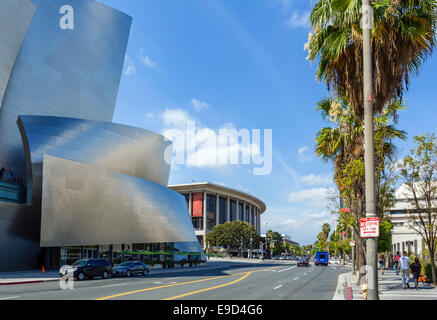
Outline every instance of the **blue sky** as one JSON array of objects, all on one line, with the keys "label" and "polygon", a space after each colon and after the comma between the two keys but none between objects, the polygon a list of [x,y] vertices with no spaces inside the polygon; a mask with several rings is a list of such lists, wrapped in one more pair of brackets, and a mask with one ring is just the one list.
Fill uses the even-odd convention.
[{"label": "blue sky", "polygon": [[[161,133],[184,120],[196,120],[196,127],[217,131],[224,126],[239,129],[271,129],[273,137],[273,165],[270,175],[254,175],[249,165],[196,166],[176,165],[171,171],[170,184],[206,181],[215,182],[247,192],[260,198],[267,204],[267,210],[262,216],[262,230],[271,229],[287,234],[302,244],[312,243],[324,222],[332,223],[332,218],[327,209],[326,190],[335,186],[331,183],[332,165],[316,158],[313,151],[316,132],[323,126],[327,126],[315,109],[316,102],[327,95],[325,85],[315,80],[315,66],[309,65],[303,48],[309,32],[308,19],[312,1],[302,0],[188,0],[181,1],[156,0],[99,0],[103,3],[131,15],[133,20],[114,118],[115,122],[146,128]],[[412,145],[412,136],[426,132],[437,132],[437,94],[435,76],[437,72],[437,57],[428,60],[418,77],[413,77],[406,97],[407,109],[400,114],[399,128],[408,131],[409,142],[398,142],[400,150],[407,151]]]}]

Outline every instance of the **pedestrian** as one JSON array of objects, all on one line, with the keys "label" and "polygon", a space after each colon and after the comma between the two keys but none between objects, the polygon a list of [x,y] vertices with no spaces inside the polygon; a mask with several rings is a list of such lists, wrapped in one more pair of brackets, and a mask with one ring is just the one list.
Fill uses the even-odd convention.
[{"label": "pedestrian", "polygon": [[395,271],[396,275],[399,275],[399,263],[400,255],[398,250],[396,253],[396,256],[394,258]]},{"label": "pedestrian", "polygon": [[411,264],[410,268],[412,272],[414,280],[415,280],[415,289],[418,290],[418,281],[421,274],[422,265],[421,267],[421,265],[418,257],[416,257],[413,264]]},{"label": "pedestrian", "polygon": [[402,281],[402,285],[404,289],[409,288],[409,268],[410,260],[408,256],[406,251],[404,251],[403,254],[403,256],[399,258],[400,267],[401,271]]},{"label": "pedestrian", "polygon": [[381,273],[381,275],[384,275],[385,267],[385,256],[382,254],[380,257],[379,262]]},{"label": "pedestrian", "polygon": [[7,179],[8,177],[8,182],[11,182],[12,180],[13,174],[12,170],[9,170],[8,172],[8,176]]}]

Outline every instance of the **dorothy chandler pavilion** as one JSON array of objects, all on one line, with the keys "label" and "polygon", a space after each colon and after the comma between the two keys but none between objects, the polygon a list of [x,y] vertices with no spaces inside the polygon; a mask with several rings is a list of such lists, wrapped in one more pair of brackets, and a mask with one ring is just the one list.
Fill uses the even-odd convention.
[{"label": "dorothy chandler pavilion", "polygon": [[184,197],[167,187],[170,167],[164,159],[164,153],[170,142],[160,135],[144,129],[112,123],[115,104],[132,20],[130,16],[92,0],[70,0],[66,2],[74,9],[74,30],[60,28],[60,8],[67,3],[63,0],[1,0],[0,6],[0,271],[34,268],[42,265],[55,267],[72,255],[78,258],[101,256],[112,258],[114,254],[127,249],[142,249],[148,243],[173,244],[172,250],[203,252],[194,231]]}]

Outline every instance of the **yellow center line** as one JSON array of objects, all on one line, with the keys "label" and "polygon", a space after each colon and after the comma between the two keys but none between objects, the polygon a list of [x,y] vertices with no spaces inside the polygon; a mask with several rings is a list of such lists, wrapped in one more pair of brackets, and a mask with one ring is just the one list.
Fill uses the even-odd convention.
[{"label": "yellow center line", "polygon": [[[242,272],[240,273],[233,274],[231,275],[221,276],[209,278],[198,280],[190,281],[181,283],[171,284],[160,286],[143,289],[132,291],[117,294],[100,298],[96,299],[97,300],[105,300],[118,297],[136,293],[144,292],[154,290],[170,287],[183,285],[202,282],[218,279],[230,277],[234,276],[247,274],[249,272]],[[255,272],[269,270],[280,267],[281,266],[276,266],[268,268],[259,270],[252,271],[249,273]]]},{"label": "yellow center line", "polygon": [[207,291],[212,290],[230,285],[231,285],[240,281],[248,277],[253,271],[252,272],[248,272],[243,276],[242,277],[231,282],[215,286],[199,290],[190,292],[175,296],[163,299],[164,300],[172,300],[195,294]]}]

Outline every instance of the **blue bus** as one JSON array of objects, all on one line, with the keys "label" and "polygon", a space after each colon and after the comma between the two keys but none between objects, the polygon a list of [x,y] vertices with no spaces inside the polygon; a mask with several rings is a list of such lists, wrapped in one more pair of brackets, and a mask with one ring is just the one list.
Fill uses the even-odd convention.
[{"label": "blue bus", "polygon": [[327,252],[321,251],[317,251],[315,255],[315,264],[317,265],[322,264],[327,266],[328,264],[329,257],[329,253]]}]

